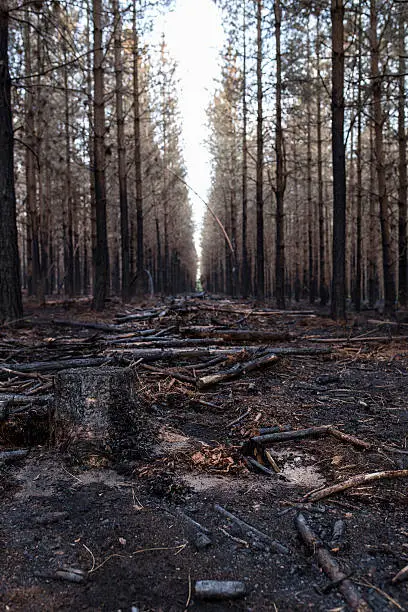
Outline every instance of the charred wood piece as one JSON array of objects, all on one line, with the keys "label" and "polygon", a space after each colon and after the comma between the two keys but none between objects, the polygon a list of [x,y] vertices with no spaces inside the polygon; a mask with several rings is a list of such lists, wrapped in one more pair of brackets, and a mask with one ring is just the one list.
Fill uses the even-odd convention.
[{"label": "charred wood piece", "polygon": [[217,383],[233,379],[249,372],[275,363],[278,359],[275,353],[270,353],[268,354],[253,360],[242,363],[239,363],[228,369],[220,372],[202,377],[197,380],[197,387],[200,389],[217,384]]},{"label": "charred wood piece", "polygon": [[236,599],[242,597],[247,593],[245,583],[237,581],[203,580],[195,582],[195,596],[200,599],[207,600],[215,600]]},{"label": "charred wood piece", "polygon": [[275,552],[283,554],[287,554],[289,552],[288,548],[284,546],[280,543],[251,525],[244,521],[239,518],[216,503],[214,507],[217,512],[237,525],[241,529],[243,533],[248,534],[255,536],[260,540],[268,544],[269,547]]},{"label": "charred wood piece", "polygon": [[324,546],[322,541],[316,535],[308,524],[303,514],[299,513],[295,518],[295,526],[302,540],[313,553],[315,556],[319,565],[323,570],[332,582],[338,585],[338,589],[351,609],[360,612],[364,612],[370,609],[367,604],[361,597],[357,590],[347,576],[342,572],[338,563]]}]

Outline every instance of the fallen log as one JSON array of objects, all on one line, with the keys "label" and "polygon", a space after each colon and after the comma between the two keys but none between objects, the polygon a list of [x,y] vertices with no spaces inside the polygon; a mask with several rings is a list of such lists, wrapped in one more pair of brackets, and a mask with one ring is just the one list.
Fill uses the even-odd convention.
[{"label": "fallen log", "polygon": [[112,332],[116,333],[121,331],[125,329],[117,325],[97,323],[85,321],[76,321],[61,319],[53,319],[49,320],[45,319],[34,319],[29,321],[30,325],[45,325],[49,326],[52,325],[69,327],[74,328],[92,329],[94,330],[106,332]]},{"label": "fallen log", "polygon": [[29,449],[16,449],[18,450],[0,451],[0,461],[14,461],[12,460],[23,458],[27,456],[29,452]]},{"label": "fallen log", "polygon": [[218,383],[236,378],[251,371],[270,365],[278,360],[277,354],[273,353],[268,354],[253,360],[242,363],[239,363],[230,368],[220,372],[202,377],[197,379],[197,387],[200,389],[208,387]]},{"label": "fallen log", "polygon": [[326,338],[316,337],[310,336],[304,337],[305,341],[307,338],[307,340],[319,343],[343,344],[354,343],[363,343],[370,342],[385,343],[406,340],[408,339],[407,335],[402,336],[389,336],[363,337],[359,337],[343,338],[345,337],[335,338],[336,337]]},{"label": "fallen log", "polygon": [[239,341],[251,341],[270,342],[287,341],[294,338],[293,334],[286,332],[276,332],[260,330],[240,330],[218,329],[212,329],[194,328],[182,327],[179,331],[183,334],[200,338],[220,338],[223,342],[230,341],[234,342]]},{"label": "fallen log", "polygon": [[6,366],[0,364],[0,373],[10,373],[18,375],[20,373],[26,373],[49,372],[67,369],[78,368],[96,367],[113,363],[113,357],[101,357],[99,358],[90,358],[64,359],[57,361],[43,361],[27,363],[19,363],[9,364]]},{"label": "fallen log", "polygon": [[[251,356],[259,355],[263,347],[255,346],[235,346],[226,349],[220,348],[172,348],[165,349],[157,348],[145,349],[141,348],[135,349],[125,349],[122,351],[111,349],[106,350],[105,354],[111,357],[116,356],[120,358],[128,358],[135,361],[141,359],[145,361],[200,358],[212,358],[239,354]],[[301,347],[278,347],[268,351],[276,355],[296,356],[309,355],[326,355],[332,352],[331,348]]]},{"label": "fallen log", "polygon": [[280,553],[285,554],[289,552],[288,548],[284,546],[277,541],[272,538],[268,535],[262,532],[256,528],[242,520],[219,505],[215,503],[214,509],[220,514],[234,523],[239,526],[241,530],[245,533],[252,534],[256,536],[261,540],[265,542],[270,546],[273,551]]},{"label": "fallen log", "polygon": [[333,583],[337,583],[337,587],[340,592],[351,609],[357,612],[362,612],[370,610],[369,606],[361,597],[357,590],[347,576],[342,572],[338,563],[324,546],[322,541],[317,537],[308,524],[303,514],[299,513],[295,518],[295,525],[298,532],[303,541],[316,557],[319,565],[330,579]]},{"label": "fallen log", "polygon": [[48,402],[52,399],[52,395],[28,395],[20,394],[0,393],[0,402],[6,401],[13,405],[30,404],[34,403],[39,404],[44,404]]},{"label": "fallen log", "polygon": [[117,314],[116,319],[121,323],[132,321],[139,321],[148,320],[154,318],[166,316],[168,310],[161,309],[157,311],[148,311],[140,313],[128,314]]},{"label": "fallen log", "polygon": [[160,338],[156,340],[149,337],[143,337],[145,338],[134,339],[131,341],[124,341],[126,342],[119,341],[109,342],[105,344],[128,347],[129,344],[140,345],[140,348],[146,346],[146,348],[171,348],[184,347],[207,346],[218,345],[223,344],[223,338],[200,338],[194,339],[166,338]]},{"label": "fallen log", "polygon": [[278,310],[280,309],[272,310],[258,310],[246,309],[230,308],[216,305],[198,304],[194,307],[199,310],[205,310],[224,313],[251,316],[287,316],[316,316],[315,312],[311,310]]},{"label": "fallen log", "polygon": [[394,470],[377,472],[373,473],[356,475],[344,481],[316,491],[311,491],[303,497],[301,501],[305,501],[312,502],[320,500],[329,496],[345,490],[354,487],[381,479],[391,478],[390,479],[402,477],[408,477],[408,469],[403,470]]},{"label": "fallen log", "polygon": [[323,426],[318,426],[300,430],[286,431],[281,431],[274,433],[256,436],[252,438],[252,442],[263,444],[269,443],[278,442],[317,436],[324,435],[328,433],[332,425],[325,425]]}]

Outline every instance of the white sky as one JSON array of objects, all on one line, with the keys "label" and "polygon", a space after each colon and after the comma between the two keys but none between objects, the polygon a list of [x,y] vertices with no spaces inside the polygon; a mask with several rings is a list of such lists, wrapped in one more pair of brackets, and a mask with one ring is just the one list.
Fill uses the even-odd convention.
[{"label": "white sky", "polygon": [[[209,156],[204,141],[207,137],[206,120],[206,110],[211,100],[215,87],[214,79],[220,77],[220,61],[219,56],[224,40],[224,35],[220,13],[212,0],[176,0],[174,10],[167,14],[160,25],[160,29],[164,32],[169,51],[178,64],[177,75],[180,82],[179,105],[183,123],[184,157],[188,173],[187,181],[205,200],[210,184],[210,171]],[[203,203],[190,191],[190,199],[192,203],[196,230],[195,239],[197,250],[199,247],[199,231],[204,209]]]}]

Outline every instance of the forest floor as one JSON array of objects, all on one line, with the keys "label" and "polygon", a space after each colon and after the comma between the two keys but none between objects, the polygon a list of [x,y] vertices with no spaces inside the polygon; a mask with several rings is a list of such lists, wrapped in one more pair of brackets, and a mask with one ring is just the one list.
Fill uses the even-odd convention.
[{"label": "forest floor", "polygon": [[[68,450],[49,444],[50,413],[23,406],[0,425],[0,451],[29,447],[29,454],[20,458],[4,456],[0,464],[0,610],[29,612],[62,610],[131,611],[132,607],[144,612],[248,610],[256,611],[347,610],[345,582],[361,596],[361,610],[408,610],[408,581],[391,581],[408,562],[408,477],[382,479],[335,493],[315,502],[302,499],[309,491],[344,481],[355,475],[408,469],[408,365],[407,324],[386,324],[376,312],[351,317],[346,325],[336,325],[324,311],[287,314],[243,302],[214,299],[204,296],[122,307],[115,303],[98,319],[86,303],[50,304],[44,309],[27,306],[27,319],[17,327],[0,327],[0,398],[7,393],[34,396],[53,395],[53,369],[24,373],[21,363],[113,356],[119,365],[133,368],[146,448],[90,464],[73,459]],[[276,347],[313,349],[311,354],[284,354],[267,366],[197,390],[197,378],[246,361],[248,352],[231,350],[248,344],[247,340],[210,342],[224,330],[255,330],[280,334],[287,340],[251,342],[252,358]],[[230,351],[225,363],[214,363],[214,356],[202,355],[152,361],[150,371],[139,358],[132,361],[129,345],[119,343],[151,328],[156,338],[142,347],[185,346],[173,341],[209,334],[208,347]],[[333,424],[339,431],[358,437],[357,441],[326,434],[268,443],[280,473],[255,471],[248,457],[267,464],[258,444],[249,441],[263,427],[294,430]],[[348,579],[334,584],[318,565],[319,542],[310,551],[301,540],[294,520],[300,511]],[[195,581],[208,579],[244,581],[247,595],[237,600],[207,601],[195,596]],[[197,548],[198,532],[186,516],[210,532],[211,545]],[[60,324],[57,320],[105,323],[106,329],[79,328]],[[214,507],[218,504],[259,531],[240,527]],[[84,572],[59,575],[55,573],[64,566]],[[115,318],[119,311],[138,316],[133,319]],[[288,550],[276,553],[275,540]],[[323,347],[332,351],[313,353]],[[108,325],[117,326],[117,334]]]}]

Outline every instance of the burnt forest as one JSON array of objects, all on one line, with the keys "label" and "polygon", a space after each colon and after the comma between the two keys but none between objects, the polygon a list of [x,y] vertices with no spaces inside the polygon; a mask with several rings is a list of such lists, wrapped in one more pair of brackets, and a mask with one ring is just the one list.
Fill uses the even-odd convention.
[{"label": "burnt forest", "polygon": [[408,610],[408,203],[408,4],[403,0],[169,0],[0,0],[0,609],[9,612],[304,612],[391,612]]}]

